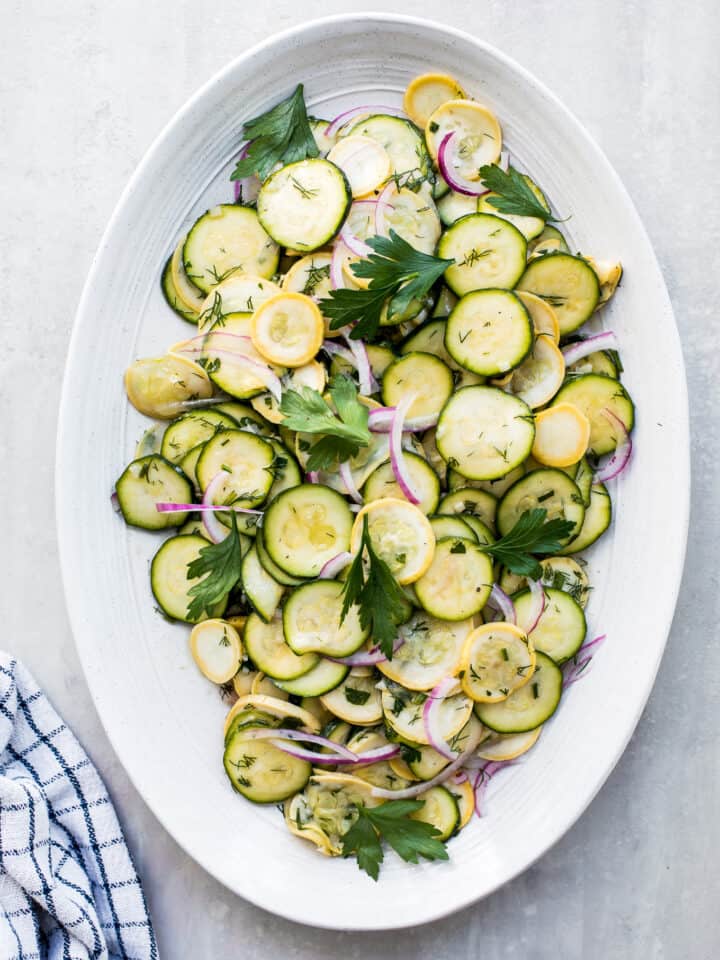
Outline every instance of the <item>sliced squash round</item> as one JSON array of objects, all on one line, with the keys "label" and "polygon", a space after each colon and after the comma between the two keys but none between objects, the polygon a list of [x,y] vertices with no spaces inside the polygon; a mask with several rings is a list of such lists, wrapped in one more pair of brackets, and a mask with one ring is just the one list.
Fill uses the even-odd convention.
[{"label": "sliced squash round", "polygon": [[253,314],[251,325],[251,336],[254,347],[268,362],[288,367],[300,367],[308,363],[314,358],[322,343],[324,335],[324,322],[319,309],[311,298],[301,293],[281,292],[263,303]]},{"label": "sliced squash round", "polygon": [[435,547],[435,538],[431,525],[423,512],[408,501],[387,497],[368,504],[360,510],[353,524],[350,547],[352,553],[357,553],[360,547],[366,517],[369,535],[374,550],[387,565],[398,583],[405,584],[417,581],[431,565]]}]

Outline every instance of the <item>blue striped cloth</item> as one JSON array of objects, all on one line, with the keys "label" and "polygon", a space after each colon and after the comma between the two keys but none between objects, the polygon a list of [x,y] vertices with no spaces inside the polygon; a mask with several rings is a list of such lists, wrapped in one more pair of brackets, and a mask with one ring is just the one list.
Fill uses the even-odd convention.
[{"label": "blue striped cloth", "polygon": [[107,791],[94,766],[70,730],[65,725],[26,669],[10,656],[0,651],[0,960],[87,960],[91,958],[122,958],[126,960],[157,960],[158,952],[142,889]]}]

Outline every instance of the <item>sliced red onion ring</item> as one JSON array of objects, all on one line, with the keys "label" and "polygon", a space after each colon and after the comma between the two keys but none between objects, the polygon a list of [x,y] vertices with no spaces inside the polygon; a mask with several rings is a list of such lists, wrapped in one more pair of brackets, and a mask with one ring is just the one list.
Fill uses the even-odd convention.
[{"label": "sliced red onion ring", "polygon": [[[325,657],[334,662],[353,667],[358,666],[372,666],[384,662],[388,659],[376,645],[367,650],[362,650],[346,657],[339,658],[331,657]],[[393,642],[393,654],[405,643],[405,638],[401,635]]]},{"label": "sliced red onion ring", "polygon": [[567,366],[573,364],[597,351],[609,349],[617,349],[619,345],[615,333],[609,330],[589,337],[564,347],[562,351]]},{"label": "sliced red onion ring", "polygon": [[468,779],[467,775],[464,770],[458,770],[449,778],[450,782],[454,785],[459,785],[464,782]]},{"label": "sliced red onion ring", "polygon": [[597,650],[605,641],[608,636],[604,634],[596,637],[592,640],[584,643],[575,656],[563,666],[563,689],[565,689],[586,675],[587,669]]},{"label": "sliced red onion ring", "polygon": [[[202,515],[202,519],[203,525],[210,538],[214,543],[218,543],[224,540],[228,535],[228,528],[223,525],[212,510],[206,510]],[[202,502],[203,507],[213,506],[213,497],[218,491],[227,476],[229,476],[229,471],[221,470],[213,477],[203,495]]]},{"label": "sliced red onion ring", "polygon": [[347,287],[342,268],[343,260],[347,253],[351,252],[342,239],[337,239],[334,245],[331,259],[329,275],[332,289],[343,289]]},{"label": "sliced red onion ring", "polygon": [[354,367],[356,367],[356,363],[354,355],[351,350],[327,339],[323,341],[322,348],[327,354],[338,356]]},{"label": "sliced red onion ring", "polygon": [[489,192],[489,188],[480,180],[472,181],[464,177],[458,172],[459,164],[457,156],[457,132],[450,132],[443,137],[438,152],[438,165],[443,177],[455,192],[468,196],[480,196]]},{"label": "sliced red onion ring", "polygon": [[306,482],[313,484],[319,483],[319,471],[312,471],[307,473],[306,474]]},{"label": "sliced red onion ring", "polygon": [[235,512],[262,516],[265,511],[254,509],[241,507],[234,505],[199,504],[187,503],[184,504],[172,502],[156,502],[156,510],[161,513],[186,512]]},{"label": "sliced red onion ring", "polygon": [[346,222],[340,232],[340,237],[347,248],[355,255],[361,257],[366,257],[372,252],[372,248],[359,237],[354,234]]},{"label": "sliced red onion ring", "polygon": [[473,781],[474,801],[475,812],[478,817],[482,817],[481,806],[489,781],[499,770],[509,766],[514,765],[517,761],[510,760],[506,761],[492,761],[488,762],[482,767],[478,771]]},{"label": "sliced red onion ring", "polygon": [[[213,349],[209,352],[214,356],[231,363],[250,368],[261,382],[280,404],[282,396],[282,385],[280,380],[268,366],[241,353],[237,353],[222,349]],[[190,356],[208,356],[207,352],[202,347],[176,350],[175,352]]]},{"label": "sliced red onion ring", "polygon": [[595,473],[593,479],[593,484],[598,484],[615,478],[623,471],[630,461],[633,446],[631,437],[624,423],[610,410],[606,408],[601,412],[608,419],[614,421],[621,433],[621,440],[613,454]]},{"label": "sliced red onion ring", "polygon": [[541,581],[537,580],[528,579],[527,583],[533,600],[533,604],[528,615],[528,627],[525,634],[529,635],[535,630],[545,609],[546,603],[546,595]]},{"label": "sliced red onion ring", "polygon": [[402,446],[402,434],[405,415],[415,398],[415,394],[408,394],[397,404],[390,433],[390,459],[394,476],[403,494],[408,501],[416,505],[422,501],[414,488]]},{"label": "sliced red onion ring", "polygon": [[394,116],[406,117],[405,112],[400,109],[386,105],[362,105],[342,112],[333,119],[325,130],[325,135],[329,137],[333,137],[345,123],[354,117],[364,114],[386,114]]},{"label": "sliced red onion ring", "polygon": [[424,729],[429,743],[436,751],[447,759],[454,760],[457,756],[457,751],[452,750],[442,736],[439,726],[440,717],[439,712],[444,700],[457,685],[457,679],[453,677],[446,677],[432,689],[424,703],[422,713]]},{"label": "sliced red onion ring", "polygon": [[394,209],[391,200],[398,192],[398,188],[393,179],[384,186],[376,201],[375,218],[375,233],[381,236],[385,236],[389,233],[386,218],[388,210]]},{"label": "sliced red onion ring", "polygon": [[318,575],[318,579],[334,579],[341,570],[351,562],[353,558],[353,554],[348,551],[345,551],[338,554],[326,562],[321,569]]},{"label": "sliced red onion ring", "polygon": [[[233,181],[234,187],[234,202],[240,201],[244,204],[250,204],[255,202],[261,186],[261,182],[255,174],[248,177]],[[252,141],[248,141],[243,147],[237,157],[236,162],[245,158]]]},{"label": "sliced red onion ring", "polygon": [[505,621],[513,624],[517,623],[516,611],[512,599],[496,584],[494,584],[488,602],[498,610],[502,615]]},{"label": "sliced red onion ring", "polygon": [[319,735],[289,728],[252,728],[242,734],[247,739],[280,739],[292,741],[312,743],[330,750],[335,754],[356,763],[357,755],[344,745]]},{"label": "sliced red onion ring", "polygon": [[271,744],[286,753],[299,759],[305,760],[315,765],[354,766],[393,759],[400,754],[400,746],[390,745],[355,755],[352,760],[336,754],[324,754],[289,745],[286,740],[270,740]]},{"label": "sliced red onion ring", "polygon": [[463,764],[473,751],[467,750],[459,756],[435,777],[401,790],[393,790],[377,787],[372,788],[371,795],[378,798],[389,799],[412,799],[449,779]]},{"label": "sliced red onion ring", "polygon": [[[395,414],[396,407],[381,407],[370,410],[368,426],[370,430],[377,433],[388,433],[391,429]],[[437,413],[423,416],[406,419],[403,425],[403,432],[422,432],[435,426],[438,421]]]},{"label": "sliced red onion ring", "polygon": [[110,501],[113,511],[117,513],[121,512],[118,495],[114,490],[110,497]]},{"label": "sliced red onion ring", "polygon": [[373,375],[365,342],[360,339],[352,339],[352,331],[350,336],[344,334],[344,338],[355,360],[355,364],[358,370],[359,386],[359,390],[362,395],[367,396],[379,389],[379,386]]},{"label": "sliced red onion ring", "polygon": [[358,504],[363,504],[364,500],[355,483],[350,465],[348,461],[340,462],[339,469],[339,475],[346,489],[347,493],[354,502]]}]

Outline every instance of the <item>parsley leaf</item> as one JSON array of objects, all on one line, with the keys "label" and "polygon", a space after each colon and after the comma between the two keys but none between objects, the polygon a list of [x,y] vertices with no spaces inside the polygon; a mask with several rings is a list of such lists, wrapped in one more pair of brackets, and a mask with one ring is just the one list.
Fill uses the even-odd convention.
[{"label": "parsley leaf", "polygon": [[261,180],[265,179],[277,163],[285,165],[311,157],[317,157],[319,152],[309,125],[302,84],[298,84],[293,94],[263,114],[246,122],[243,127],[243,136],[251,141],[244,156],[238,163],[230,179],[237,180],[257,174]]},{"label": "parsley leaf", "polygon": [[555,220],[548,208],[533,191],[524,176],[511,165],[506,173],[498,165],[483,165],[480,169],[480,175],[485,185],[496,195],[488,197],[487,202],[502,213],[514,215],[536,217],[546,222]]},{"label": "parsley leaf", "polygon": [[428,860],[448,860],[448,854],[443,842],[438,839],[440,832],[431,824],[421,820],[411,819],[409,815],[415,813],[424,806],[424,802],[415,800],[392,800],[373,807],[358,806],[358,818],[342,839],[344,857],[356,855],[359,868],[368,873],[374,880],[378,879],[380,866],[384,858],[381,840],[385,840],[404,861],[418,864],[420,856]]},{"label": "parsley leaf", "polygon": [[368,408],[359,402],[357,388],[351,378],[345,375],[339,375],[332,379],[329,391],[339,416],[332,409],[319,392],[303,385],[298,390],[288,390],[283,394],[280,409],[284,416],[283,425],[289,429],[305,433],[325,435],[311,447],[307,468],[311,471],[329,469],[336,461],[343,462],[356,455],[361,447],[369,445]]},{"label": "parsley leaf", "polygon": [[[384,560],[378,556],[373,548],[369,533],[367,516],[364,516],[362,537],[360,548],[352,563],[343,589],[344,596],[341,618],[342,624],[352,604],[358,604],[360,621],[363,629],[371,628],[372,637],[387,658],[392,659],[394,641],[397,636],[397,627],[407,619],[407,599]],[[368,558],[367,576],[364,571],[363,556],[366,549]]]},{"label": "parsley leaf", "polygon": [[216,544],[211,544],[201,549],[197,558],[187,565],[187,579],[204,578],[189,589],[188,594],[192,599],[187,610],[187,616],[190,621],[196,621],[205,613],[212,616],[212,607],[224,599],[240,579],[242,552],[236,516],[232,511],[231,516],[232,530],[225,539]]},{"label": "parsley leaf", "polygon": [[524,511],[510,531],[494,543],[481,545],[481,549],[502,563],[512,572],[518,575],[538,579],[542,578],[542,568],[533,554],[546,554],[558,552],[574,528],[574,523],[565,519],[557,518],[547,521],[547,511],[543,508],[536,508],[528,511]]},{"label": "parsley leaf", "polygon": [[436,257],[420,252],[391,229],[389,238],[377,236],[368,238],[367,243],[375,251],[352,266],[353,273],[359,278],[370,280],[368,288],[357,290],[342,289],[330,291],[329,297],[320,300],[320,309],[331,321],[331,329],[337,329],[351,323],[355,325],[349,335],[354,339],[371,338],[377,333],[384,304],[388,301],[388,319],[407,310],[412,300],[424,298],[431,287],[454,261]]}]

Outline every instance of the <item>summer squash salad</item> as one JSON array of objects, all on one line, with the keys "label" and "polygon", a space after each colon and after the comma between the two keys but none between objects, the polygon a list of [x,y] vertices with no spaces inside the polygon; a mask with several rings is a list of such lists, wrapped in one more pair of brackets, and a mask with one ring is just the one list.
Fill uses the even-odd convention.
[{"label": "summer squash salad", "polygon": [[623,384],[616,335],[584,326],[616,292],[622,266],[570,251],[557,215],[539,185],[507,156],[497,117],[447,75],[426,74],[409,83],[402,108],[363,104],[329,121],[308,116],[302,84],[283,102],[243,125],[244,144],[231,177],[235,196],[202,214],[167,259],[160,283],[169,307],[196,329],[160,357],[136,360],[124,376],[129,401],[153,421],[112,494],[115,507],[132,526],[169,533],[152,560],[150,578],[157,609],[170,619],[191,625],[189,648],[198,668],[232,703],[225,719],[223,763],[231,786],[251,802],[279,805],[290,831],[328,855],[354,858],[376,880],[388,845],[405,861],[448,859],[446,843],[484,809],[483,793],[491,776],[530,750],[603,639],[589,633],[584,609],[591,589],[582,554],[609,528],[612,510],[608,485],[630,460],[634,406]]}]

